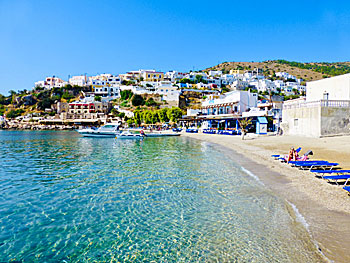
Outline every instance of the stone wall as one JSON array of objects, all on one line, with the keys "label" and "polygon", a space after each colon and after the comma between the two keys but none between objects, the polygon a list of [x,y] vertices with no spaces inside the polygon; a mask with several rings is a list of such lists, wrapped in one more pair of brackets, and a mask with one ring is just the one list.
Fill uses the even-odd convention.
[{"label": "stone wall", "polygon": [[346,108],[326,107],[322,107],[321,110],[321,136],[347,135],[350,135],[350,108]]}]

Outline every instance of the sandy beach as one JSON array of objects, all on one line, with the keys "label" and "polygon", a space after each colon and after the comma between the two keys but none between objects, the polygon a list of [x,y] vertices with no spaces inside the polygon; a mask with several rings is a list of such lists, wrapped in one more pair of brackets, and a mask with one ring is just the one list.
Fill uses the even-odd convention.
[{"label": "sandy beach", "polygon": [[311,172],[299,170],[288,165],[275,160],[269,156],[273,154],[286,154],[291,147],[302,147],[301,154],[305,153],[308,150],[312,150],[314,154],[310,159],[319,160],[326,160],[339,163],[342,169],[350,169],[350,136],[322,138],[310,138],[290,136],[261,136],[249,135],[243,142],[239,136],[233,136],[200,134],[190,134],[186,133],[182,135],[223,146],[235,152],[235,161],[256,175],[270,189],[289,202],[295,205],[298,210],[306,220],[310,234],[317,244],[324,255],[329,259],[335,262],[350,262],[350,209],[350,197],[345,190],[341,187],[316,177]]}]

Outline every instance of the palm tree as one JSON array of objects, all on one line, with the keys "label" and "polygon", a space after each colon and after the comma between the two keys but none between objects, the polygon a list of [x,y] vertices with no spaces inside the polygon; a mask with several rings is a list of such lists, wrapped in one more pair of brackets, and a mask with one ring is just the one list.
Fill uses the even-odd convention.
[{"label": "palm tree", "polygon": [[249,118],[243,118],[240,120],[238,119],[239,124],[241,128],[241,139],[244,140],[245,133],[247,132],[246,128],[250,125],[252,124],[252,120]]}]

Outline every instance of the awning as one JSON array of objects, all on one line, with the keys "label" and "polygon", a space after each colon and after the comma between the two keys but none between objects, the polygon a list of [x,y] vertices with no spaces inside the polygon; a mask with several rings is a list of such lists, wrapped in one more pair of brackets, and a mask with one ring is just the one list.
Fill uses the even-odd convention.
[{"label": "awning", "polygon": [[267,117],[257,117],[257,121],[261,124],[268,124],[268,122],[266,118]]}]

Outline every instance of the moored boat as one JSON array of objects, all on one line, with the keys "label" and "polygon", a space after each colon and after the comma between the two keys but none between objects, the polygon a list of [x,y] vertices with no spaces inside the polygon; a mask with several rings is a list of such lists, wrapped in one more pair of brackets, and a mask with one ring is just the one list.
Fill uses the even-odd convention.
[{"label": "moored boat", "polygon": [[77,130],[76,131],[84,137],[109,137],[113,138],[119,134],[120,134],[119,127],[119,125],[115,124],[108,124],[101,126],[102,127],[96,129],[92,128],[81,129]]},{"label": "moored boat", "polygon": [[175,136],[180,136],[180,133],[170,133],[172,132],[168,133],[160,132],[159,133],[155,132],[150,132],[152,133],[145,133],[145,136],[148,137],[160,137]]},{"label": "moored boat", "polygon": [[117,135],[116,136],[117,139],[143,139],[145,136],[141,134],[137,133],[132,133],[129,131],[123,131],[123,132]]}]

